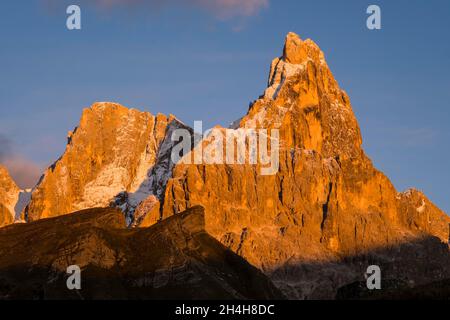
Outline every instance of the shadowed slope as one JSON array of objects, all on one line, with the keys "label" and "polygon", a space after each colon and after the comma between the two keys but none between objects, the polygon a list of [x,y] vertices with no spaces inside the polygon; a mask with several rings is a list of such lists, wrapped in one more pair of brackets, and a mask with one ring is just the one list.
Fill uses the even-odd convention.
[{"label": "shadowed slope", "polygon": [[[282,298],[281,294],[261,272],[221,245],[204,231],[204,214],[202,208],[197,207],[149,228],[125,230],[125,221],[121,212],[115,209],[93,209],[59,217],[40,220],[27,224],[9,226],[0,230],[0,299],[108,299],[226,299],[230,298],[273,299]],[[78,265],[82,270],[82,291],[69,291],[66,286],[66,268],[71,265]]]},{"label": "shadowed slope", "polygon": [[[441,242],[438,238],[424,235],[423,237],[413,238],[391,246],[383,246],[353,255],[344,255],[331,260],[316,260],[290,261],[274,270],[271,274],[272,280],[288,295],[300,299],[401,299],[409,297],[431,299],[449,299],[450,259],[450,253],[448,245]],[[367,268],[372,265],[380,266],[381,272],[381,290],[368,290],[366,280]],[[436,287],[432,290],[434,283]]]}]

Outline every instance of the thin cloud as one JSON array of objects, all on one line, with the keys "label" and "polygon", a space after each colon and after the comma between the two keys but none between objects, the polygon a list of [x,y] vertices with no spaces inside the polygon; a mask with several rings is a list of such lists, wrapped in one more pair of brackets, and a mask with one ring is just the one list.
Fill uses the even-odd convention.
[{"label": "thin cloud", "polygon": [[216,15],[218,18],[226,19],[238,16],[252,16],[256,15],[263,9],[267,8],[269,5],[269,0],[206,0],[191,0],[196,5],[205,8]]},{"label": "thin cloud", "polygon": [[11,152],[11,146],[12,146],[11,142],[8,138],[3,135],[0,135],[0,161],[4,160]]},{"label": "thin cloud", "polygon": [[401,128],[398,133],[401,141],[406,145],[410,147],[423,146],[427,146],[434,143],[439,134],[434,129],[426,127],[420,127],[418,128]]},{"label": "thin cloud", "polygon": [[[109,11],[117,8],[140,9],[147,7],[152,9],[159,10],[162,8],[179,7],[187,7],[204,10],[219,19],[224,20],[239,17],[248,17],[256,15],[262,10],[269,6],[269,0],[165,0],[88,0],[81,0],[79,2],[81,6],[85,5],[95,5],[95,7],[102,11]],[[50,8],[54,8],[61,3],[60,0],[43,0],[46,5]]]},{"label": "thin cloud", "polygon": [[43,169],[38,165],[19,154],[14,151],[13,145],[10,139],[3,135],[0,135],[0,163],[8,169],[9,173],[15,182],[20,188],[24,189],[31,188],[35,186],[42,173]]},{"label": "thin cloud", "polygon": [[404,126],[392,127],[386,127],[380,126],[380,135],[386,142],[389,145],[399,147],[397,146],[411,148],[424,147],[432,145],[436,143],[439,138],[439,133],[436,129],[428,127],[408,127]]}]

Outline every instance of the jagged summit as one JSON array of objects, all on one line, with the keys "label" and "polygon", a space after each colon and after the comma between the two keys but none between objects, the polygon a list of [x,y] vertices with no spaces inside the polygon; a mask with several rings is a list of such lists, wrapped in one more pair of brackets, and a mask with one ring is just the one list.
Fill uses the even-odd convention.
[{"label": "jagged summit", "polygon": [[286,37],[284,46],[282,59],[287,63],[296,64],[301,64],[309,60],[323,59],[323,53],[314,41],[307,39],[304,42],[297,33],[289,32]]},{"label": "jagged summit", "polygon": [[[105,101],[103,102],[97,102],[93,103],[89,108],[85,108],[83,112],[87,112],[91,111],[102,114],[106,112],[114,112],[118,110],[123,113],[133,112],[137,112],[142,113],[138,108],[130,108],[116,102]],[[174,120],[184,125],[184,123],[180,120],[174,115],[170,113],[167,116],[161,113],[157,113],[155,117],[167,117],[169,122]],[[148,112],[144,112],[144,113],[152,114]]]},{"label": "jagged summit", "polygon": [[274,59],[271,64],[268,85],[263,95],[253,103],[248,112],[235,127],[279,129],[283,142],[282,148],[294,147],[317,152],[328,158],[339,156],[343,158],[359,157],[362,151],[362,139],[358,123],[352,109],[349,98],[336,81],[325,60],[323,52],[312,40],[301,40],[299,36],[293,33],[289,33],[286,38],[282,56]]},{"label": "jagged summit", "polygon": [[94,102],[88,109],[94,110],[103,111],[109,108],[122,109],[129,109],[118,103],[109,101],[97,101],[99,102]]},{"label": "jagged summit", "polygon": [[282,56],[274,59],[271,64],[268,84],[269,90],[266,90],[265,97],[268,98],[274,98],[275,94],[278,91],[273,88],[275,83],[279,85],[281,81],[284,81],[288,78],[298,73],[305,68],[306,63],[311,62],[318,66],[323,65],[328,68],[325,61],[324,54],[315,42],[310,39],[303,41],[297,34],[290,32],[286,37]]}]

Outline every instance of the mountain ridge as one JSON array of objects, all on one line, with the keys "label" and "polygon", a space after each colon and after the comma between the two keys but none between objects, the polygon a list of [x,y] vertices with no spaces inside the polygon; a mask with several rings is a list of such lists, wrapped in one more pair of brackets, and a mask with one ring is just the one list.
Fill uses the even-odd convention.
[{"label": "mountain ridge", "polygon": [[[279,170],[273,175],[262,175],[254,164],[197,164],[173,163],[169,156],[175,144],[170,139],[173,130],[179,128],[194,132],[173,116],[156,115],[127,108],[115,103],[98,103],[83,112],[79,127],[69,134],[66,152],[45,174],[33,192],[31,201],[24,212],[24,217],[31,222],[96,206],[120,208],[131,227],[158,225],[160,220],[170,219],[182,212],[198,206],[205,207],[205,231],[235,253],[264,272],[289,298],[334,298],[342,286],[358,282],[361,275],[345,257],[362,257],[361,264],[379,248],[403,247],[406,242],[425,252],[418,265],[430,260],[437,260],[434,271],[423,277],[408,271],[415,285],[424,285],[450,277],[445,254],[422,249],[440,244],[449,245],[450,218],[430,201],[424,194],[414,189],[399,193],[387,177],[375,167],[362,148],[362,136],[348,96],[339,86],[326,62],[324,54],[312,40],[304,40],[290,32],[286,37],[282,55],[271,62],[267,87],[259,98],[252,103],[247,113],[228,130],[255,129],[280,130]],[[396,258],[393,250],[384,250],[379,260],[382,265],[390,265]],[[338,269],[326,268],[321,272],[309,266],[319,266],[329,262]],[[403,249],[405,263],[411,261],[414,250]],[[212,144],[208,136],[199,143],[206,146]],[[195,152],[193,141],[187,158]],[[394,270],[390,276],[402,278]]]},{"label": "mountain ridge", "polygon": [[[283,299],[284,297],[263,274],[240,257],[231,252],[205,232],[203,209],[196,207],[149,228],[127,229],[123,213],[116,208],[105,208],[89,209],[76,213],[38,220],[27,224],[13,225],[0,229],[0,299],[12,300],[17,299],[157,299]],[[77,265],[81,268],[82,289],[77,291],[67,290],[66,281],[68,276],[66,270],[69,265]]]}]

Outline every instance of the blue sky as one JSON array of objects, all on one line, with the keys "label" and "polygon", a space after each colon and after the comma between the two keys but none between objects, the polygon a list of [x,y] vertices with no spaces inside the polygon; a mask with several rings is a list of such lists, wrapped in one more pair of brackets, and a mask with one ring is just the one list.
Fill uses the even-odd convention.
[{"label": "blue sky", "polygon": [[[48,165],[59,157],[65,146],[67,132],[77,125],[82,109],[97,101],[112,101],[154,113],[172,113],[191,126],[194,120],[203,120],[206,126],[226,125],[246,113],[249,102],[257,98],[265,89],[270,61],[281,54],[285,35],[291,30],[304,38],[312,38],[322,49],[339,84],[349,95],[362,131],[365,150],[377,167],[389,176],[399,191],[414,186],[423,191],[446,212],[450,212],[450,172],[448,168],[450,128],[450,58],[450,2],[445,0],[423,1],[419,0],[371,1],[357,0],[335,1],[296,1],[248,0],[243,4],[235,0],[171,0],[169,5],[159,1],[108,0],[125,5],[109,5],[104,1],[78,1],[82,9],[82,31],[66,30],[66,6],[78,2],[49,0],[19,1],[0,1],[0,158],[12,158],[23,166],[12,170],[17,179],[26,182],[21,173]],[[366,27],[366,8],[371,4],[380,5],[382,12],[382,31],[369,31]]]}]

